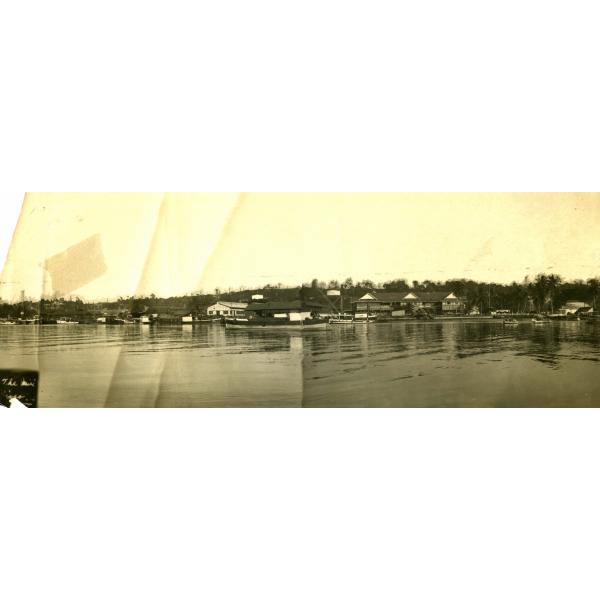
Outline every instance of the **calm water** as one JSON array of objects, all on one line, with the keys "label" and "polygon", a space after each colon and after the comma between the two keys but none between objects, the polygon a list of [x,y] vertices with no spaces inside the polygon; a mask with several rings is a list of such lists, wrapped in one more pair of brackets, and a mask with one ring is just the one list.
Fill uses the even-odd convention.
[{"label": "calm water", "polygon": [[117,326],[0,326],[0,368],[32,368],[41,370],[39,406],[462,406],[600,406],[600,326],[577,321],[538,326],[526,323],[508,329],[499,322],[435,322],[334,326],[322,331],[298,332],[226,330],[219,325],[165,327]]}]

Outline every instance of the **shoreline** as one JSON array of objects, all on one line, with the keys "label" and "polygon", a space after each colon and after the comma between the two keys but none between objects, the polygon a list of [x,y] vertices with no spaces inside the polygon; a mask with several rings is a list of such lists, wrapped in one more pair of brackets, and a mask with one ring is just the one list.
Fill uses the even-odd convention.
[{"label": "shoreline", "polygon": [[[80,325],[102,327],[119,327],[128,326],[151,327],[178,327],[185,326],[190,327],[224,325],[219,321],[197,321],[189,323],[172,320],[164,320],[152,323],[129,322],[123,323],[97,323],[93,322],[65,323],[44,323],[0,322],[0,326],[19,327],[25,326],[30,327],[61,327],[74,328]],[[426,323],[445,322],[494,323],[503,324],[504,318],[495,318],[490,315],[468,316],[455,315],[453,316],[437,316],[431,319],[421,319],[410,317],[391,318],[374,321],[367,324],[376,324],[385,325],[397,323]],[[516,320],[522,323],[530,322],[532,317],[528,315],[512,315]],[[577,322],[577,319],[551,319],[550,322]],[[588,320],[592,321],[596,319],[580,319],[581,323]],[[327,324],[325,325],[336,327],[336,324]],[[247,329],[247,326],[240,326],[241,329]],[[364,324],[351,322],[347,324]]]}]

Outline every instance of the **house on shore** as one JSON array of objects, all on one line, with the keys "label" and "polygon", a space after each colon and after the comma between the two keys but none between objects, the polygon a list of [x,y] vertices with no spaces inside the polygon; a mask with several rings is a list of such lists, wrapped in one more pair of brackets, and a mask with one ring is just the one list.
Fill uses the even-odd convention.
[{"label": "house on shore", "polygon": [[302,321],[321,314],[324,307],[320,304],[313,301],[291,300],[287,301],[271,301],[251,302],[246,308],[246,314],[264,318],[268,317],[286,319],[290,321]]},{"label": "house on shore", "polygon": [[414,313],[421,310],[440,315],[452,315],[463,314],[465,310],[465,302],[450,291],[425,292],[412,290],[399,292],[374,290],[353,301],[353,313],[366,313],[383,317],[396,317],[400,318]]},{"label": "house on shore", "polygon": [[578,315],[585,314],[593,312],[591,305],[585,302],[579,301],[571,301],[565,303],[557,312],[558,315],[566,316],[573,315]]},{"label": "house on shore", "polygon": [[209,317],[222,317],[220,316],[232,317],[243,316],[248,305],[246,302],[238,302],[222,300],[223,301],[218,301],[207,307],[206,312]]}]

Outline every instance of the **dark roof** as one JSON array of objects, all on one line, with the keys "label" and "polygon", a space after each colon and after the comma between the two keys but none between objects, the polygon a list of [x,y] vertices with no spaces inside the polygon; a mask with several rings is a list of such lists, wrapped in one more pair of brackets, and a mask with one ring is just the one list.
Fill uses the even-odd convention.
[{"label": "dark roof", "polygon": [[387,302],[401,302],[411,293],[410,291],[392,292],[380,292],[379,291],[371,293],[379,300]]},{"label": "dark roof", "polygon": [[303,302],[299,300],[292,300],[290,301],[257,302],[252,302],[246,307],[246,311],[254,312],[264,310],[279,310],[283,311],[288,310],[298,310],[316,308],[323,308],[322,305],[312,301]]}]

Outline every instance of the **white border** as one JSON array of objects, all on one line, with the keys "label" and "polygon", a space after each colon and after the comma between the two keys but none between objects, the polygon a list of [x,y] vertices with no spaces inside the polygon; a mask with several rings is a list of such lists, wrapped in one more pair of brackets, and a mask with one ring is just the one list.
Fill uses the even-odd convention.
[{"label": "white border", "polygon": [[[0,176],[3,189],[56,190],[557,191],[598,190],[600,175],[597,3],[588,1],[426,2],[282,1],[232,2],[104,2],[101,6],[58,0],[52,3],[25,1],[3,8],[0,23],[3,88],[0,104]],[[0,413],[2,598],[28,598],[328,598],[596,598],[598,412],[585,410],[417,411],[4,411]]]},{"label": "white border", "polygon": [[17,411],[12,419],[0,419],[3,495],[2,528],[3,572],[0,588],[10,598],[183,598],[411,598],[593,598],[598,590],[595,547],[600,528],[597,510],[599,491],[596,460],[600,448],[597,412],[592,410],[253,410]]}]

